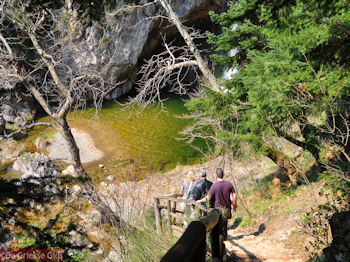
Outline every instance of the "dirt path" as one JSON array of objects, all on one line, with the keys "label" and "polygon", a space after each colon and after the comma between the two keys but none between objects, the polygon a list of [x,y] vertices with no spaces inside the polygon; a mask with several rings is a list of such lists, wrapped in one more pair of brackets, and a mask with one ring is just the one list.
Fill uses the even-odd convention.
[{"label": "dirt path", "polygon": [[[228,261],[258,261],[281,262],[285,261],[298,262],[307,261],[307,254],[305,251],[305,247],[310,239],[305,235],[303,235],[303,229],[301,223],[305,213],[320,203],[322,200],[318,193],[323,185],[315,183],[309,186],[301,186],[294,194],[283,199],[272,203],[256,220],[255,226],[251,227],[241,227],[233,228],[234,219],[240,219],[244,213],[242,206],[234,218],[229,221],[228,239],[225,243],[227,253],[232,259]],[[148,184],[144,181],[140,182],[141,188],[147,184],[149,185],[147,193],[150,197],[147,198],[152,201],[154,196],[177,192],[183,180],[184,175],[188,170],[192,169],[198,174],[202,168],[206,169],[209,180],[214,181],[215,167],[220,166],[220,162],[216,159],[203,164],[189,167],[182,167],[163,176],[152,177],[148,178]],[[268,159],[263,158],[248,161],[235,161],[231,173],[229,167],[225,165],[226,174],[225,178],[230,181],[235,181],[238,188],[243,189],[251,181],[250,174],[255,179],[261,179],[276,171],[276,169],[271,168],[271,164]]]},{"label": "dirt path", "polygon": [[[228,233],[229,234],[228,239],[225,243],[225,245],[231,258],[236,259],[233,261],[268,261],[272,262],[283,261],[293,261],[298,262],[304,261],[302,257],[294,252],[295,251],[289,249],[283,244],[278,240],[269,238],[266,234],[263,234],[258,231],[248,234],[244,232],[229,230]],[[263,229],[266,226],[262,226]]]},{"label": "dirt path", "polygon": [[[231,261],[268,261],[272,262],[283,261],[307,261],[307,254],[305,251],[305,245],[309,240],[306,236],[302,236],[300,222],[306,212],[320,203],[318,193],[322,185],[316,183],[312,185],[299,187],[297,191],[289,196],[287,195],[279,200],[273,200],[255,219],[255,226],[247,227],[242,224],[238,227],[233,227],[234,220],[247,218],[244,210],[241,205],[234,218],[229,221],[228,239],[225,243],[227,251]],[[190,170],[194,170],[198,175],[203,168],[207,171],[207,176],[209,180],[214,181],[215,171],[217,167],[222,166],[222,161],[219,159],[215,159],[208,162],[191,166],[181,166],[165,174],[156,174],[136,183],[122,183],[115,189],[120,199],[119,204],[131,213],[141,216],[153,205],[153,197],[173,193],[179,193],[181,185],[186,173]],[[253,179],[261,179],[276,172],[276,168],[267,157],[253,160],[237,161],[233,162],[232,173],[230,167],[226,164],[224,165],[225,175],[225,179],[235,183],[241,192],[249,183]],[[110,196],[112,191],[107,190],[110,183],[108,180],[100,183],[101,192],[105,192]],[[257,202],[259,196],[251,195],[252,199],[245,199],[251,203],[250,210]]]},{"label": "dirt path", "polygon": [[239,227],[234,229],[232,225],[233,221],[229,222],[228,238],[225,244],[228,253],[233,261],[263,261],[276,262],[289,261],[298,262],[307,261],[307,252],[305,252],[305,247],[308,243],[310,239],[303,228],[301,222],[304,216],[304,214],[319,203],[326,200],[318,194],[322,186],[321,184],[314,184],[310,186],[301,187],[293,197],[288,197],[286,201],[282,204],[271,205],[269,209],[264,212],[257,222],[255,227],[248,229]]}]

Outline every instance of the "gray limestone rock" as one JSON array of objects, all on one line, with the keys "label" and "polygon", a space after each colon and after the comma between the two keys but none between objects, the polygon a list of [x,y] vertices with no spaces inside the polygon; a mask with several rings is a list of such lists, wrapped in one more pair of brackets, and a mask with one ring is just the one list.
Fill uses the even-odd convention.
[{"label": "gray limestone rock", "polygon": [[17,92],[17,95],[15,96],[12,91],[8,91],[1,94],[0,107],[0,113],[4,122],[10,123],[14,123],[20,126],[28,122],[31,122],[33,119],[38,107],[34,100],[29,97],[27,97],[21,92]]},{"label": "gray limestone rock", "polygon": [[[153,37],[152,32],[159,31],[160,27],[159,18],[153,18],[163,11],[159,4],[150,5],[145,8],[137,8],[132,11],[118,12],[117,8],[113,10],[108,10],[104,18],[104,28],[97,22],[77,32],[76,39],[78,39],[76,47],[72,50],[71,47],[67,47],[64,59],[68,65],[76,70],[85,69],[80,71],[92,70],[100,72],[102,78],[107,82],[127,81],[109,93],[108,99],[114,99],[123,95],[131,90],[136,79],[137,69],[137,63],[143,55],[149,55],[159,43],[159,36]],[[173,0],[171,3],[174,10],[181,20],[189,24],[202,18],[207,18],[209,10],[224,10],[228,4],[229,0]],[[118,8],[130,4],[130,1],[119,0],[117,3]],[[176,33],[175,29],[171,30],[167,29],[167,34]],[[140,6],[148,1],[142,0],[137,2]]]},{"label": "gray limestone rock", "polygon": [[49,176],[50,177],[54,177],[58,175],[58,168],[54,162],[49,158],[42,154],[37,152],[33,153],[26,153],[18,157],[15,161],[13,165],[13,170],[14,170],[22,174],[21,179],[27,179],[31,178],[35,180],[35,178],[40,178]]}]

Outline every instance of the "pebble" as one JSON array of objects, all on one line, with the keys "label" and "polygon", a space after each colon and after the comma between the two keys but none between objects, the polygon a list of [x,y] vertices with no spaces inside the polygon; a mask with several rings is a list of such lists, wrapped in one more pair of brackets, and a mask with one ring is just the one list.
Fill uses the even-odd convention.
[{"label": "pebble", "polygon": [[106,180],[113,181],[116,179],[111,175],[109,176],[108,177],[107,175]]},{"label": "pebble", "polygon": [[80,192],[81,191],[81,187],[78,185],[74,185],[72,188],[72,192],[75,193],[75,194]]}]

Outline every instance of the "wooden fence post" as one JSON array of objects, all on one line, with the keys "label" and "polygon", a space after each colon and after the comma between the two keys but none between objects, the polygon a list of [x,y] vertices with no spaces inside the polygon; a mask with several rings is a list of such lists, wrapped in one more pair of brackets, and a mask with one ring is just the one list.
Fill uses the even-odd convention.
[{"label": "wooden fence post", "polygon": [[171,219],[170,212],[172,212],[171,207],[171,201],[169,200],[167,200],[167,224],[170,230],[170,232],[172,232],[171,227]]},{"label": "wooden fence post", "polygon": [[154,207],[155,219],[157,234],[160,235],[162,230],[161,217],[161,211],[159,206],[160,204],[160,202],[158,198],[154,198]]}]

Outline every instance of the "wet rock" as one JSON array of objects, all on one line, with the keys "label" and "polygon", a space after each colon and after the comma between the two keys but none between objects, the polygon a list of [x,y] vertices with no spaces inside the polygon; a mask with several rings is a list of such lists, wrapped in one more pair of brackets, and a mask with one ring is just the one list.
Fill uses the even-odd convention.
[{"label": "wet rock", "polygon": [[24,145],[16,143],[13,139],[10,139],[5,142],[7,143],[2,146],[2,150],[0,152],[0,165],[8,166],[11,162],[15,161],[15,159],[26,151],[26,149]]},{"label": "wet rock", "polygon": [[47,138],[43,138],[39,137],[40,138],[37,138],[34,144],[35,144],[35,146],[39,151],[46,150],[48,146],[52,144],[52,140]]},{"label": "wet rock", "polygon": [[22,174],[21,179],[28,179],[48,177],[53,177],[57,176],[58,172],[58,168],[52,160],[46,156],[37,152],[33,153],[27,153],[18,157],[15,161],[13,165],[13,170],[18,172]]},{"label": "wet rock", "polygon": [[69,165],[67,168],[62,171],[62,175],[71,175],[73,177],[78,177],[77,173],[76,173],[73,165]]},{"label": "wet rock", "polygon": [[10,233],[10,231],[9,229],[4,227],[1,225],[0,226],[0,248],[9,248],[11,241],[12,243],[13,238]]},{"label": "wet rock", "polygon": [[[80,156],[82,163],[92,162],[99,159],[103,157],[103,152],[96,148],[94,141],[91,135],[84,131],[72,127],[71,131],[75,140],[80,151]],[[53,143],[47,147],[47,151],[48,151],[51,158],[66,162],[72,164],[73,162],[71,158],[69,147],[66,141],[62,135],[59,132],[54,135]]]}]

